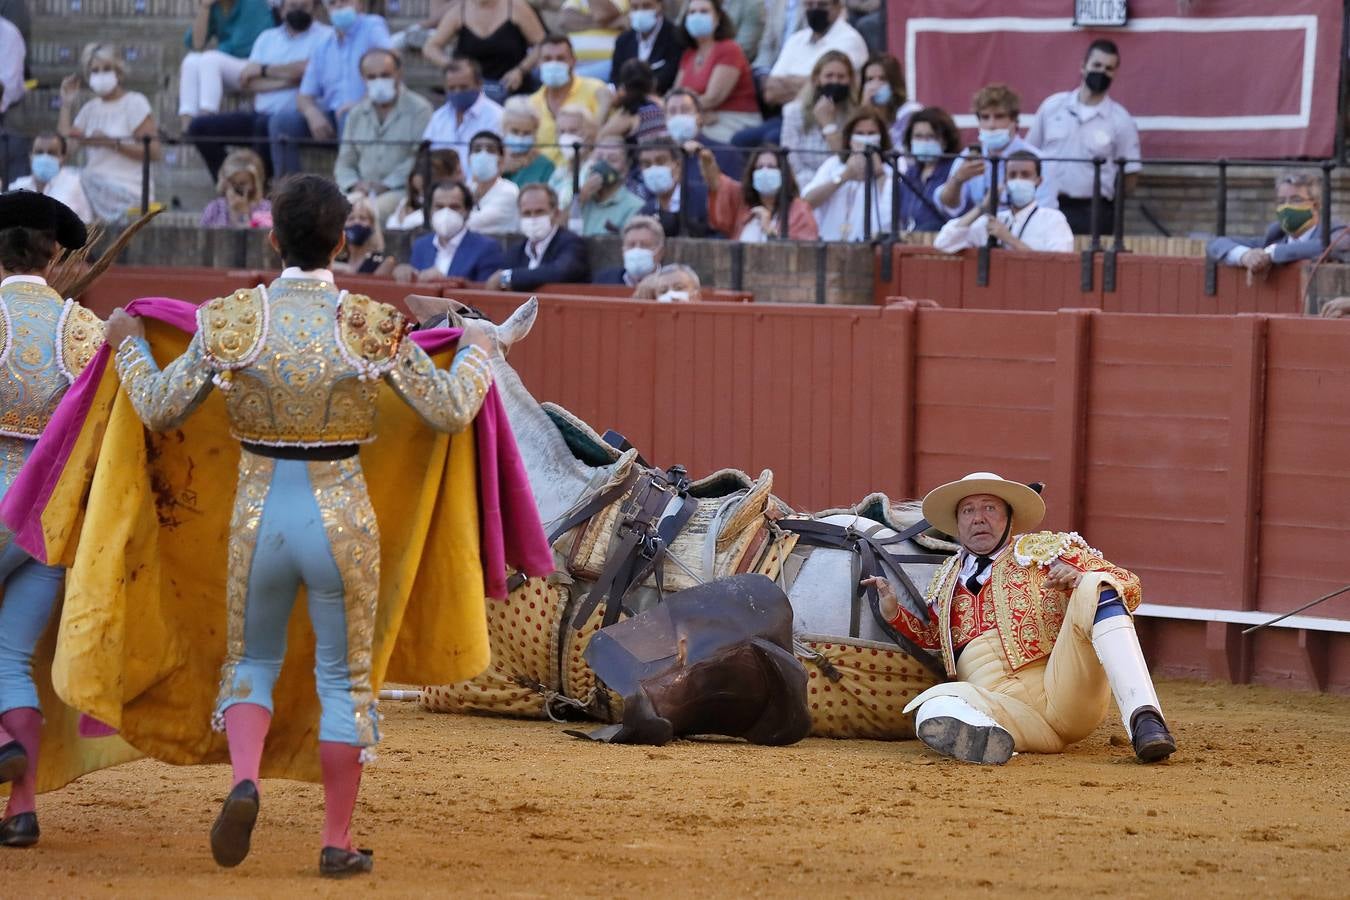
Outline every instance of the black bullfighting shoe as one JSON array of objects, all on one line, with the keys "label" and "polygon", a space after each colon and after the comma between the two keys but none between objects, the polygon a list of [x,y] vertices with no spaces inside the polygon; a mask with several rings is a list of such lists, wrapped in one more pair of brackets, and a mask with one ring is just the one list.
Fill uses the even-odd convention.
[{"label": "black bullfighting shoe", "polygon": [[30,847],[38,843],[40,832],[36,812],[27,812],[0,820],[0,846],[17,848]]},{"label": "black bullfighting shoe", "polygon": [[0,784],[11,782],[20,778],[26,773],[28,765],[28,758],[22,745],[17,741],[9,741],[0,747]]},{"label": "black bullfighting shoe", "polygon": [[210,840],[213,857],[217,864],[223,867],[234,867],[241,863],[249,853],[251,836],[260,808],[260,797],[255,782],[246,779],[234,787],[225,800],[210,833]]},{"label": "black bullfighting shoe", "polygon": [[1133,748],[1137,758],[1143,763],[1152,763],[1164,760],[1177,750],[1177,746],[1175,740],[1169,731],[1159,711],[1151,707],[1143,707],[1134,714],[1131,723],[1131,732]]},{"label": "black bullfighting shoe", "polygon": [[987,765],[997,765],[1007,763],[1014,751],[1014,741],[1010,732],[1000,726],[990,717],[958,698],[949,696],[939,696],[924,702],[916,714],[916,735],[921,742],[942,755],[962,761]]},{"label": "black bullfighting shoe", "polygon": [[373,851],[368,849],[348,850],[337,847],[329,846],[322,849],[319,862],[319,870],[321,875],[326,877],[343,878],[371,872],[373,868]]}]

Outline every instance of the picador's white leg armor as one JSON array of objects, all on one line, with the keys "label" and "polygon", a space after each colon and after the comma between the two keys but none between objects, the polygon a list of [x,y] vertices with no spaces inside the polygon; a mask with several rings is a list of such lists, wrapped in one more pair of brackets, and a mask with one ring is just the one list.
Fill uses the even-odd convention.
[{"label": "picador's white leg armor", "polygon": [[1092,644],[1105,672],[1128,736],[1133,737],[1133,718],[1140,709],[1150,707],[1161,715],[1161,707],[1139,644],[1132,619],[1127,615],[1116,615],[1096,623],[1092,630]]}]

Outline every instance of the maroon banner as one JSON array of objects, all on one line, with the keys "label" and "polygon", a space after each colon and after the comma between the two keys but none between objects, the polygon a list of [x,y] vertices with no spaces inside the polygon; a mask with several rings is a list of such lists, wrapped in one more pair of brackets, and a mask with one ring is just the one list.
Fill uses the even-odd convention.
[{"label": "maroon banner", "polygon": [[1233,158],[1329,157],[1334,149],[1342,32],[1342,3],[1331,0],[1229,0],[1222,4],[1187,3],[1183,0],[1129,0],[1129,23],[1123,28],[1081,28],[1073,25],[1073,0],[971,0],[955,15],[948,0],[912,0],[889,11],[889,46],[905,68],[911,98],[949,110],[964,129],[974,129],[970,98],[984,84],[1004,81],[1022,97],[1022,122],[1025,126],[1048,95],[1077,87],[1086,47],[1096,38],[1109,38],[1120,47],[1122,62],[1110,95],[1127,108],[1139,124],[1144,157]]}]

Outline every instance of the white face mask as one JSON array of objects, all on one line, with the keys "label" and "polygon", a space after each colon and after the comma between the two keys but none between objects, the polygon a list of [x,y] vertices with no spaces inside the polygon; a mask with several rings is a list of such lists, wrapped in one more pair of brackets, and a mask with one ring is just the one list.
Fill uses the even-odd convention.
[{"label": "white face mask", "polygon": [[436,234],[443,239],[448,239],[456,235],[464,226],[465,220],[463,215],[458,211],[447,207],[436,210],[432,216],[432,227]]},{"label": "white face mask", "polygon": [[690,298],[688,291],[680,290],[668,290],[658,295],[657,301],[665,303],[674,302],[688,302]]},{"label": "white face mask", "polygon": [[869,147],[879,148],[881,145],[881,134],[854,134],[851,138],[851,148],[856,151],[862,152]]},{"label": "white face mask", "polygon": [[397,81],[391,77],[381,77],[366,80],[367,92],[373,103],[382,105],[393,102],[397,96]]},{"label": "white face mask", "polygon": [[532,242],[541,240],[549,234],[553,227],[551,217],[545,215],[541,216],[522,217],[520,224],[521,233]]},{"label": "white face mask", "polygon": [[560,146],[560,151],[565,158],[571,160],[575,155],[575,145],[582,142],[581,136],[570,133],[564,133],[557,136],[557,142]]},{"label": "white face mask", "polygon": [[103,71],[90,74],[88,81],[91,90],[99,96],[106,96],[114,91],[118,85],[118,77],[115,71]]}]

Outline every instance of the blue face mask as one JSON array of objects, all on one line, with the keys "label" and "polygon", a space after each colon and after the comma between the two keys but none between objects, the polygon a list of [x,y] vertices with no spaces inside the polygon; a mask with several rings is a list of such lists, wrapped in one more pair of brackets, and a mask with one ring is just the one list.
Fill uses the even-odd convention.
[{"label": "blue face mask", "polygon": [[330,11],[330,19],[332,27],[340,32],[345,32],[349,30],[355,25],[359,15],[357,11],[354,7],[347,6],[339,8]]},{"label": "blue face mask", "polygon": [[715,20],[712,13],[698,12],[690,12],[685,19],[685,27],[692,38],[697,39],[711,36],[715,30]]},{"label": "blue face mask", "polygon": [[1022,178],[1008,180],[1005,187],[1007,197],[1010,205],[1015,209],[1021,209],[1034,201],[1037,186],[1034,181]]},{"label": "blue face mask", "polygon": [[623,253],[624,269],[629,278],[635,281],[644,277],[655,270],[654,252],[650,249],[639,247],[625,249]]},{"label": "blue face mask", "polygon": [[658,22],[658,13],[654,10],[634,10],[629,13],[629,18],[630,24],[635,31],[641,34],[646,34],[655,28]]},{"label": "blue face mask", "polygon": [[1011,142],[1012,134],[1008,129],[979,129],[979,142],[983,151],[987,154],[993,151],[1001,150]]},{"label": "blue face mask", "polygon": [[570,78],[569,66],[565,61],[543,61],[539,67],[541,81],[545,86],[555,88],[561,87],[567,84]]},{"label": "blue face mask", "polygon": [[673,140],[681,144],[696,138],[698,133],[698,123],[695,115],[681,114],[668,117],[666,121],[667,130]]},{"label": "blue face mask", "polygon": [[775,168],[762,168],[752,171],[752,187],[761,194],[770,194],[775,195],[780,191],[783,182],[781,170]]},{"label": "blue face mask", "polygon": [[891,87],[888,83],[882,83],[874,92],[872,96],[872,104],[878,106],[884,106],[891,101],[893,94]]},{"label": "blue face mask", "polygon": [[478,100],[480,93],[478,89],[447,92],[446,97],[447,101],[457,112],[464,113]]},{"label": "blue face mask", "polygon": [[33,155],[30,165],[32,174],[37,181],[44,184],[49,183],[54,180],[61,168],[61,163],[55,155],[43,153]]},{"label": "blue face mask", "polygon": [[535,136],[507,133],[504,138],[504,143],[507,150],[512,153],[519,154],[524,153],[532,149],[535,143]]},{"label": "blue face mask", "polygon": [[663,165],[648,166],[642,170],[643,183],[650,192],[658,196],[663,196],[671,192],[675,185],[674,175],[668,167]]},{"label": "blue face mask", "polygon": [[915,159],[921,162],[928,162],[938,159],[943,153],[942,143],[935,139],[915,138],[911,140],[911,153]]},{"label": "blue face mask", "polygon": [[482,182],[489,181],[498,175],[498,157],[490,151],[481,150],[470,154],[469,167],[470,173],[476,182]]}]

